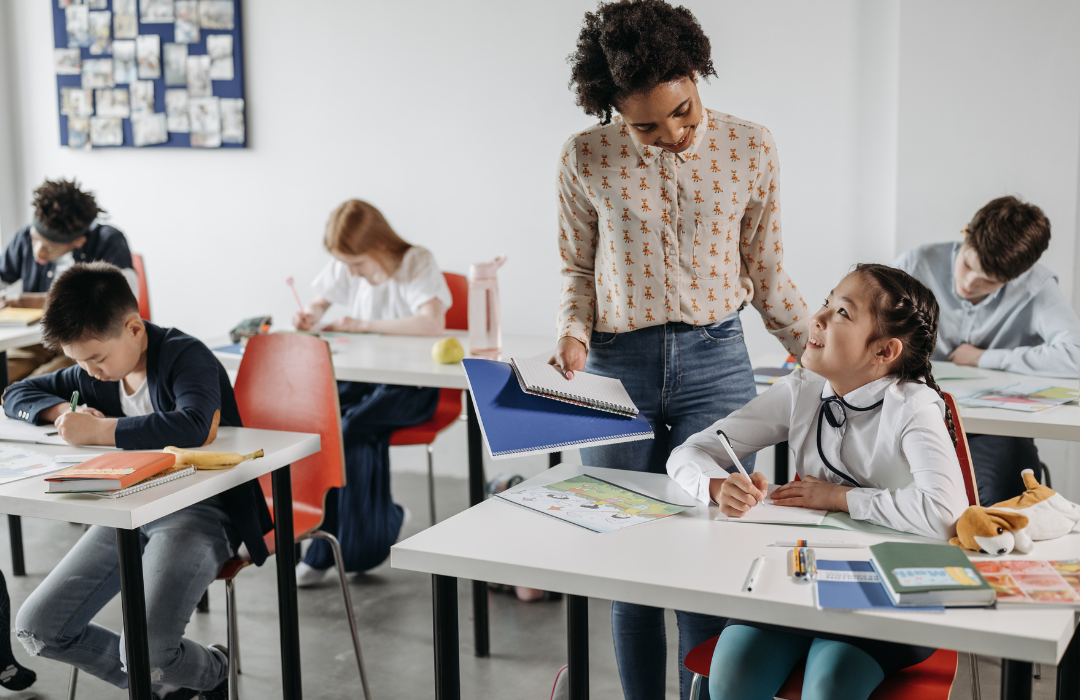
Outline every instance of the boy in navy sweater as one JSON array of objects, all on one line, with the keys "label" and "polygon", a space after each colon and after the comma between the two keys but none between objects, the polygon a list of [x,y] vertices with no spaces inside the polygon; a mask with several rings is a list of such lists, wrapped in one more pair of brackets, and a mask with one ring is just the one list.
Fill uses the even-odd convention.
[{"label": "boy in navy sweater", "polygon": [[[99,207],[93,194],[82,190],[76,181],[55,180],[46,180],[33,194],[34,215],[32,223],[17,231],[0,258],[0,282],[9,286],[21,281],[21,292],[17,294],[5,293],[4,305],[19,307],[42,308],[46,294],[54,280],[76,263],[102,261],[111,263],[119,267],[137,295],[138,282],[127,240],[120,231],[97,220],[104,211]],[[7,351],[9,381],[14,382],[26,377],[51,372],[74,364],[61,353],[49,351],[40,344]]]},{"label": "boy in navy sweater", "polygon": [[[79,365],[16,383],[3,396],[6,415],[37,424],[54,422],[60,435],[70,444],[115,446],[128,449],[159,449],[168,445],[195,447],[213,443],[219,425],[241,426],[235,398],[225,370],[203,343],[174,329],[162,329],[139,319],[137,302],[122,273],[113,264],[77,264],[58,278],[49,292],[42,328],[45,346],[61,350]],[[223,648],[209,648],[183,637],[184,629],[204,591],[243,541],[255,563],[261,564],[268,555],[262,536],[273,526],[262,494],[254,480],[141,527],[152,681],[159,696],[188,699],[197,693],[208,700],[227,697],[226,658]],[[94,525],[26,601],[16,617],[16,634],[30,653],[64,661],[124,689],[128,683],[120,634],[90,622],[96,613],[120,591],[114,531]],[[76,389],[86,404],[71,412],[70,398]]]}]

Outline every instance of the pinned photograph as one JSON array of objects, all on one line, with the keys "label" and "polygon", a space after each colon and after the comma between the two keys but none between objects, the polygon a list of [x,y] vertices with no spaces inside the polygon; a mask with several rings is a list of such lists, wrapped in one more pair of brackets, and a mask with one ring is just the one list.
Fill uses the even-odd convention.
[{"label": "pinned photograph", "polygon": [[87,3],[86,3],[91,10],[104,10],[108,9],[108,0],[87,0]]},{"label": "pinned photograph", "polygon": [[77,118],[69,117],[67,121],[68,147],[76,149],[86,149],[90,147],[89,128],[89,119],[85,118]]},{"label": "pinned photograph", "polygon": [[70,87],[61,87],[61,113],[70,117],[88,117],[94,115],[93,90]]},{"label": "pinned photograph", "polygon": [[210,76],[212,80],[234,80],[233,43],[233,36],[229,34],[213,34],[206,37],[207,54],[211,57]]},{"label": "pinned photograph", "polygon": [[208,148],[216,148],[221,146],[221,120],[219,98],[213,97],[205,97],[203,98],[189,98],[190,134],[190,143],[191,147]]},{"label": "pinned photograph", "polygon": [[163,48],[164,52],[164,80],[166,86],[186,86],[187,82],[186,66],[188,55],[188,44],[174,43],[165,43]]},{"label": "pinned photograph", "polygon": [[175,0],[175,10],[176,18],[174,30],[174,39],[176,43],[186,44],[191,43],[198,43],[201,39],[198,15],[198,5],[197,0]]},{"label": "pinned photograph", "polygon": [[109,117],[128,118],[131,114],[128,89],[124,88],[116,89],[95,89],[96,115],[100,117]]},{"label": "pinned photograph", "polygon": [[221,139],[223,143],[230,143],[243,144],[245,140],[244,105],[244,100],[239,98],[220,98],[221,124]]},{"label": "pinned photograph", "polygon": [[82,71],[81,86],[84,88],[104,88],[113,87],[115,84],[113,72],[113,59],[87,59],[82,62]]},{"label": "pinned photograph", "polygon": [[136,41],[136,49],[138,65],[138,79],[157,79],[161,77],[160,34],[138,35]]},{"label": "pinned photograph", "polygon": [[84,5],[71,5],[65,8],[65,21],[69,48],[86,47],[90,46],[89,23],[89,8]]},{"label": "pinned photograph", "polygon": [[113,16],[113,33],[114,39],[134,39],[138,33],[138,22],[136,12],[136,0],[113,0],[112,6]]},{"label": "pinned photograph", "polygon": [[190,125],[188,101],[188,93],[186,89],[167,89],[165,93],[165,104],[167,120],[167,128],[168,132],[185,133],[190,132]]},{"label": "pinned photograph", "polygon": [[130,87],[130,106],[132,119],[154,113],[155,109],[154,86],[153,81],[134,81]]},{"label": "pinned photograph", "polygon": [[137,78],[136,45],[135,40],[114,40],[113,45],[113,71],[115,84],[126,84],[134,82]]},{"label": "pinned photograph", "polygon": [[102,55],[110,52],[111,46],[111,12],[107,11],[94,11],[89,13],[89,28],[91,43],[89,49],[90,54],[95,55]]},{"label": "pinned photograph", "polygon": [[173,0],[139,0],[140,16],[140,22],[145,23],[170,23],[174,22],[174,11]]},{"label": "pinned photograph", "polygon": [[168,141],[168,134],[166,124],[166,115],[162,113],[134,116],[131,120],[134,146],[139,147],[164,143]]},{"label": "pinned photograph", "polygon": [[123,136],[122,120],[119,118],[101,117],[90,117],[90,139],[92,146],[96,147],[103,146],[123,146]]},{"label": "pinned photograph", "polygon": [[234,30],[234,6],[232,0],[200,0],[198,13],[201,27],[205,29]]},{"label": "pinned photograph", "polygon": [[77,48],[61,48],[59,49],[54,49],[54,57],[55,71],[57,75],[81,75],[81,51]]},{"label": "pinned photograph", "polygon": [[187,61],[186,81],[189,98],[211,97],[212,93],[210,74],[210,56],[206,55],[188,56]]}]

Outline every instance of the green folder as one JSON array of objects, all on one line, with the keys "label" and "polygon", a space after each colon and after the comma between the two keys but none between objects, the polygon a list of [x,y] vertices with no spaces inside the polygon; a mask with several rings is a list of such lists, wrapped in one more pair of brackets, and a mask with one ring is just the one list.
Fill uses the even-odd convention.
[{"label": "green folder", "polygon": [[950,545],[944,545],[898,542],[885,542],[870,547],[871,561],[894,605],[901,607],[918,606],[979,607],[992,605],[995,601],[994,591],[960,548]]}]

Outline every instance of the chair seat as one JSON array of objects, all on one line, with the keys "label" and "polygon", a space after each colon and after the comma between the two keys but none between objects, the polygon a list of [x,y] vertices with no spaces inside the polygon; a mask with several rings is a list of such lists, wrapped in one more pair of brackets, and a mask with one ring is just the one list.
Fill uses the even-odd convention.
[{"label": "chair seat", "polygon": [[[296,541],[300,541],[321,524],[322,520],[322,513],[295,501],[293,515]],[[226,561],[215,580],[228,580],[233,578],[242,570],[253,563],[249,559],[233,557]],[[273,556],[276,550],[275,532],[272,530],[263,536],[269,555]],[[267,498],[267,504],[271,511],[273,506],[271,498]]]},{"label": "chair seat", "polygon": [[[901,700],[915,698],[922,700],[947,700],[955,677],[958,659],[957,651],[937,650],[930,658],[919,664],[901,670],[885,679],[871,695],[869,700]],[[718,638],[714,637],[691,650],[684,660],[685,667],[692,672],[707,678],[709,673],[713,654]],[[791,673],[776,696],[785,700],[801,700],[801,691],[803,680],[804,664],[800,663]]]},{"label": "chair seat", "polygon": [[441,389],[438,404],[432,417],[428,420],[417,425],[397,430],[392,433],[390,442],[391,446],[424,445],[433,443],[440,432],[444,430],[458,420],[461,414],[462,391],[455,389]]}]

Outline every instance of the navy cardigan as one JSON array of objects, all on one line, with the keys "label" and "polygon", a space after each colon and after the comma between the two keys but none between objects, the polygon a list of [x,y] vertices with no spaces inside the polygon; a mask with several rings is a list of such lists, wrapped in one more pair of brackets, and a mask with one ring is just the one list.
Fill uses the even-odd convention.
[{"label": "navy cardigan", "polygon": [[[109,416],[118,417],[115,433],[116,446],[125,449],[158,450],[166,446],[201,447],[214,437],[218,425],[242,426],[234,394],[225,369],[202,342],[175,329],[165,329],[144,321],[147,334],[147,381],[154,413],[143,416],[123,417],[120,401],[120,383],[97,381],[80,367],[74,366],[49,374],[25,379],[10,386],[2,399],[6,416],[38,424],[40,413],[60,402],[68,401],[75,390],[79,391],[80,400]],[[221,503],[255,563],[261,565],[268,555],[263,536],[274,527],[265,500],[256,480],[221,493]]]},{"label": "navy cardigan", "polygon": [[[55,261],[43,265],[36,263],[32,249],[31,226],[25,226],[17,232],[0,258],[0,278],[4,283],[11,284],[22,279],[24,292],[37,293],[47,292],[51,286],[55,272]],[[113,264],[122,269],[132,268],[132,258],[126,238],[120,231],[110,226],[94,222],[85,235],[86,241],[83,246],[72,251],[75,263],[102,261]]]}]

